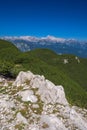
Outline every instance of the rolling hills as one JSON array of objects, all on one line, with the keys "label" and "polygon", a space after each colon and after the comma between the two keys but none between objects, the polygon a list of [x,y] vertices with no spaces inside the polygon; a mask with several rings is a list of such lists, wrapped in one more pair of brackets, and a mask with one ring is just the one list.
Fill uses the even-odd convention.
[{"label": "rolling hills", "polygon": [[3,39],[11,42],[18,48],[22,51],[23,51],[23,52],[32,50],[40,48],[47,48],[51,50],[52,50],[58,54],[71,54],[76,55],[80,57],[87,58],[87,43],[86,39],[85,41],[77,40],[78,39],[73,39],[69,38],[71,39],[60,38],[48,35],[49,36],[43,37],[27,36],[12,36],[0,37]]},{"label": "rolling hills", "polygon": [[50,50],[46,49],[37,49],[27,52],[22,52],[17,49],[14,45],[9,42],[2,40],[0,40],[0,74],[5,76],[7,77],[11,77],[15,78],[20,71],[22,70],[27,71],[25,70],[29,70],[36,74],[44,75],[46,78],[50,80],[54,83],[59,85],[63,85],[63,86],[65,90],[66,96],[68,100],[71,105],[76,105],[78,106],[87,108],[87,59],[83,59],[73,55],[58,55],[54,52]]}]

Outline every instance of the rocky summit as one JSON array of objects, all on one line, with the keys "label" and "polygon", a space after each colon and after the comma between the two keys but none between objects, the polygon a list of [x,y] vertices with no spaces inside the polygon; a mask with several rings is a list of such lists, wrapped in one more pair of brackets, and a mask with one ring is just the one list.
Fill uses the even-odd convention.
[{"label": "rocky summit", "polygon": [[10,79],[5,79],[4,77],[0,77],[0,130],[87,130],[87,110],[82,108],[78,108],[77,106],[71,106],[68,102],[65,96],[65,93],[63,87],[60,85],[57,86],[55,85],[50,81],[46,79],[45,78],[44,76],[36,75],[29,71],[27,72],[23,72],[21,71],[17,77],[15,81]]}]

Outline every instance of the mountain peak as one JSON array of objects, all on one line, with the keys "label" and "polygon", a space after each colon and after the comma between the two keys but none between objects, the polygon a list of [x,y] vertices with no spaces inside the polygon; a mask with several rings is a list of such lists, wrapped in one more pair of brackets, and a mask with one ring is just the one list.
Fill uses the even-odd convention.
[{"label": "mountain peak", "polygon": [[55,42],[64,42],[66,40],[64,38],[60,38],[50,35],[48,35],[45,37],[40,38],[43,39],[49,40]]}]

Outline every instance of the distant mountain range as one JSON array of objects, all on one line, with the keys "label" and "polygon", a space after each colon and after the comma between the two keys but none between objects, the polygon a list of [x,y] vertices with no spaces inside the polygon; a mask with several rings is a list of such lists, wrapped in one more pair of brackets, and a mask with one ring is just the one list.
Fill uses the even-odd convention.
[{"label": "distant mountain range", "polygon": [[2,37],[0,38],[8,41],[10,41],[22,51],[24,52],[27,51],[33,50],[37,48],[46,48],[50,49],[54,51],[58,54],[72,54],[76,55],[80,57],[87,58],[87,41],[81,41],[74,39],[69,39],[59,38],[52,36],[47,35],[49,36],[45,37],[41,37],[41,38],[30,36],[21,36],[17,37],[17,36],[12,37],[8,36]]}]

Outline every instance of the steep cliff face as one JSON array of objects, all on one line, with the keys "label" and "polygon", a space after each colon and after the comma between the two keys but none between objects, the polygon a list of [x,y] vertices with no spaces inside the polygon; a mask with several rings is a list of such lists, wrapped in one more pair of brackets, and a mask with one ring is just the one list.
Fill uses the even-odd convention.
[{"label": "steep cliff face", "polygon": [[0,130],[86,130],[87,128],[87,110],[85,109],[79,108],[75,106],[71,106],[68,102],[65,96],[64,90],[62,86],[55,86],[52,82],[48,80],[43,76],[38,75],[34,75],[32,72],[28,71],[29,72],[20,72],[15,81],[7,80],[2,77],[0,79]]}]

